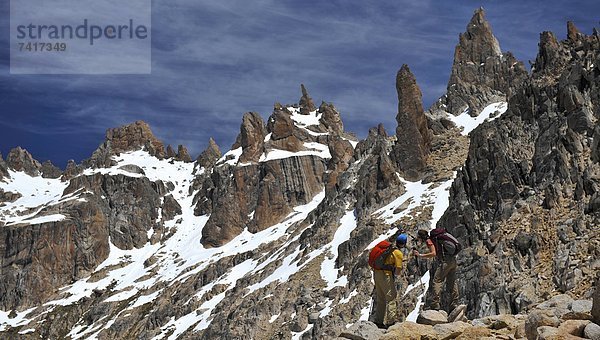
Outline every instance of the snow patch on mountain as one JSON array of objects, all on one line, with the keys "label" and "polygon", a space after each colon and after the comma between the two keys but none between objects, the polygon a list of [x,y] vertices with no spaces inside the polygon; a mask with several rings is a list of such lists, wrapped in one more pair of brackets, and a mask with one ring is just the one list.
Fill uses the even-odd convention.
[{"label": "snow patch on mountain", "polygon": [[25,173],[9,170],[10,177],[4,177],[0,183],[0,189],[5,192],[10,192],[21,196],[14,201],[6,203],[0,206],[0,222],[4,222],[7,225],[13,225],[22,223],[35,224],[59,221],[65,218],[63,214],[51,214],[38,216],[42,210],[65,201],[79,198],[75,195],[70,195],[63,197],[63,193],[69,184],[68,180],[64,182],[59,179],[44,178],[40,176],[31,176]]},{"label": "snow patch on mountain", "polygon": [[330,290],[337,286],[345,286],[348,281],[346,276],[338,277],[339,273],[342,268],[335,268],[336,260],[338,256],[338,247],[345,241],[349,240],[351,232],[356,228],[357,224],[354,212],[354,210],[350,210],[341,218],[339,226],[335,233],[332,241],[328,246],[329,255],[326,256],[321,265],[321,276],[327,283],[325,290]]},{"label": "snow patch on mountain", "polygon": [[[498,102],[487,105],[481,112],[477,117],[473,117],[468,113],[470,108],[466,108],[464,112],[457,116],[447,113],[447,118],[456,124],[460,128],[462,129],[461,133],[464,135],[467,135],[477,127],[485,121],[492,121],[500,116],[507,111],[508,105],[506,102]],[[493,117],[492,116],[493,113],[497,113]]]}]

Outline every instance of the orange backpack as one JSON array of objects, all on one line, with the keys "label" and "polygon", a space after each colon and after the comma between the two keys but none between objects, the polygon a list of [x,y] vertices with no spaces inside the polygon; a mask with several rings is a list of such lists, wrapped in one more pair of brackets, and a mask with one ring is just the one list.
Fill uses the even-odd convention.
[{"label": "orange backpack", "polygon": [[383,240],[376,245],[369,253],[369,258],[368,262],[370,267],[377,270],[382,270],[393,271],[395,266],[388,264],[384,264],[385,261],[395,248],[389,241]]}]

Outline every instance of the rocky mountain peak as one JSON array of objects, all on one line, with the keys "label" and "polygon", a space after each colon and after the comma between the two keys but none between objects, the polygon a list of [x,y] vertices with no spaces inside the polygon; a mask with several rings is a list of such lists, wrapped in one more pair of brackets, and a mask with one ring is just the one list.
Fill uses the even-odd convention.
[{"label": "rocky mountain peak", "polygon": [[163,143],[156,138],[151,130],[150,126],[145,121],[137,121],[133,123],[122,127],[107,130],[106,141],[110,141],[112,150],[117,153],[136,150],[140,148],[145,147],[150,154],[159,158],[163,158],[165,156]]},{"label": "rocky mountain peak", "polygon": [[212,137],[209,140],[208,146],[206,148],[197,158],[197,162],[201,167],[208,168],[214,165],[219,158],[221,158],[222,154],[219,147]]},{"label": "rocky mountain peak", "polygon": [[300,109],[300,113],[305,115],[310,114],[308,113],[314,111],[317,109],[312,99],[309,95],[308,92],[305,87],[304,84],[301,84],[301,88],[302,96],[300,99],[299,103]]},{"label": "rocky mountain peak", "polygon": [[398,125],[396,129],[397,140],[392,152],[392,157],[398,166],[405,174],[406,178],[413,180],[419,178],[421,172],[425,167],[431,139],[431,134],[428,128],[426,119],[422,103],[422,94],[414,76],[407,65],[405,63],[398,72],[396,79],[396,87],[398,95],[398,112],[396,118]]},{"label": "rocky mountain peak", "polygon": [[161,159],[166,156],[165,149],[163,143],[156,138],[152,132],[149,125],[145,122],[140,120],[124,126],[107,130],[104,143],[93,153],[91,158],[85,162],[85,165],[90,165],[94,167],[104,167],[109,166],[113,163],[111,159],[113,155],[117,155],[123,152],[131,151],[135,151],[143,148],[151,155]]},{"label": "rocky mountain peak", "polygon": [[33,157],[28,151],[20,147],[16,147],[11,150],[7,156],[6,163],[7,167],[15,171],[21,171],[26,173],[31,176],[37,176],[40,174],[41,164],[36,160]]}]

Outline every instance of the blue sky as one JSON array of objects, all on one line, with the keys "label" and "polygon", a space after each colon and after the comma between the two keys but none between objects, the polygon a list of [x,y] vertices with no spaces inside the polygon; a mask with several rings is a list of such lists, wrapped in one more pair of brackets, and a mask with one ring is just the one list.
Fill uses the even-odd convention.
[{"label": "blue sky", "polygon": [[152,2],[152,75],[9,75],[9,1],[0,2],[0,43],[3,47],[0,52],[0,151],[4,156],[15,146],[26,147],[40,162],[49,159],[62,168],[70,158],[79,161],[88,157],[103,140],[106,129],[141,119],[148,122],[157,136],[167,144],[185,144],[195,157],[213,136],[224,151],[234,142],[244,112],[257,111],[267,118],[275,102],[294,103],[300,98],[300,83],[304,83],[317,104],[322,100],[333,102],[341,112],[346,129],[363,138],[369,128],[383,122],[390,133],[394,131],[397,106],[394,75],[404,62],[410,66],[422,90],[426,108],[444,93],[459,32],[463,32],[474,10],[482,5],[503,51],[511,51],[523,62],[535,59],[540,31],[551,30],[563,40],[566,35],[566,21],[571,19],[584,34],[599,26],[600,1],[441,1],[365,0],[302,1],[258,0],[254,1],[157,0]]}]

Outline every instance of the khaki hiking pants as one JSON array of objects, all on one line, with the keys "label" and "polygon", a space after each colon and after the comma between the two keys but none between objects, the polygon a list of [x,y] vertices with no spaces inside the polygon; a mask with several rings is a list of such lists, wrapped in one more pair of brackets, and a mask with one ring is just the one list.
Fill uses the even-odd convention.
[{"label": "khaki hiking pants", "polygon": [[456,276],[457,264],[455,256],[447,259],[440,261],[439,265],[434,274],[433,287],[433,294],[431,308],[438,310],[440,309],[440,298],[444,282],[446,283],[446,292],[450,294],[450,307],[453,308],[458,305],[458,287],[456,283]]},{"label": "khaki hiking pants", "polygon": [[388,271],[378,270],[374,270],[375,292],[375,318],[374,322],[377,324],[382,324],[386,326],[394,324],[397,320],[397,304],[396,306],[397,291],[395,286],[393,274]]}]

